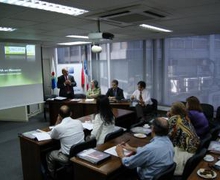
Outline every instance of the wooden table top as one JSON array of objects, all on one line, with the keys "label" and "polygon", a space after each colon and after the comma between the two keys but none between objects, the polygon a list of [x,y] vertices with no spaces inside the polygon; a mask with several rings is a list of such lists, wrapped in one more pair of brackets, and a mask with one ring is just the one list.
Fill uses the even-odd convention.
[{"label": "wooden table top", "polygon": [[[110,159],[106,161],[99,165],[94,165],[90,163],[76,157],[71,158],[71,162],[72,160],[73,162],[81,165],[88,168],[100,173],[107,175],[121,168],[122,166],[121,159],[118,157],[112,155]],[[132,133],[124,133],[123,135],[118,137],[103,144],[96,147],[97,150],[103,151],[120,143],[129,139],[130,141],[127,143],[130,145],[136,147],[140,147],[150,142],[151,136],[147,137],[142,139],[134,137]]]},{"label": "wooden table top", "polygon": [[212,168],[210,167],[213,165],[218,161],[218,158],[220,155],[207,152],[207,154],[209,154],[213,156],[214,157],[214,161],[210,162],[208,162],[202,159],[195,169],[194,170],[190,175],[187,180],[204,180],[204,178],[199,176],[197,173],[197,171],[201,168],[202,168],[215,171],[217,173],[217,177],[214,179],[217,179],[215,180],[220,179],[220,171]]},{"label": "wooden table top", "polygon": [[[130,110],[121,109],[113,108],[112,111],[116,119],[126,115],[128,115],[135,112],[132,111]],[[89,114],[91,115],[87,115],[76,119],[79,119],[81,122],[90,121],[94,119],[94,115],[96,114]]]}]

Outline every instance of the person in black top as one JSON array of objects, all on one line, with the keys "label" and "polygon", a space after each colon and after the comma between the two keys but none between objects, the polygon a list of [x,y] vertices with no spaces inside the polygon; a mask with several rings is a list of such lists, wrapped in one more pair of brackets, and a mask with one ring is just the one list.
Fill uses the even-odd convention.
[{"label": "person in black top", "polygon": [[112,84],[111,82],[112,87],[108,89],[107,93],[106,94],[106,95],[109,99],[111,101],[116,101],[124,99],[123,89],[122,91],[122,89],[118,87],[118,81],[116,80],[112,80]]},{"label": "person in black top", "polygon": [[58,79],[57,86],[60,90],[59,92],[59,96],[66,97],[70,99],[74,98],[74,91],[73,87],[77,85],[76,84],[75,80],[73,76],[68,74],[68,70],[64,68],[63,70],[62,68],[62,74],[64,75],[59,76]]}]

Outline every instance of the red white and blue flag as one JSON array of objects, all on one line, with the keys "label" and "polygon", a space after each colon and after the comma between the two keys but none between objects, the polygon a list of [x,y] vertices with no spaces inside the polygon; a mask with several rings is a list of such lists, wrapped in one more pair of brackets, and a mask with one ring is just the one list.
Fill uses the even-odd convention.
[{"label": "red white and blue flag", "polygon": [[54,59],[52,59],[51,63],[52,61],[51,66],[51,89],[54,90],[55,89],[57,85],[56,84],[56,77],[55,66]]},{"label": "red white and blue flag", "polygon": [[81,85],[84,91],[87,91],[89,86],[88,81],[88,71],[87,64],[87,60],[84,60],[82,65],[81,76]]}]

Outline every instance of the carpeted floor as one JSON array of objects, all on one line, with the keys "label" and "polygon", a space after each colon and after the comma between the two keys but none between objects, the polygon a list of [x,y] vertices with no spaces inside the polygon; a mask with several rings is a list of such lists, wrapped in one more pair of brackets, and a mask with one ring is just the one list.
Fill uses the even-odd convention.
[{"label": "carpeted floor", "polygon": [[49,122],[45,122],[43,115],[44,114],[39,114],[35,116],[30,118],[28,122],[16,122],[0,121],[0,179],[3,180],[23,180],[22,169],[21,161],[20,148],[18,134],[21,133],[32,130],[49,126]]}]

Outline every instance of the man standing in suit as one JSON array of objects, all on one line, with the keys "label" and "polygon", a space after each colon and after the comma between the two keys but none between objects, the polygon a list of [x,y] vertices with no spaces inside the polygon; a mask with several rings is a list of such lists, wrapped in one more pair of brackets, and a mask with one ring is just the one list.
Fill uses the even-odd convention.
[{"label": "man standing in suit", "polygon": [[64,74],[59,77],[58,78],[57,86],[60,90],[59,92],[59,96],[66,97],[71,99],[74,98],[74,91],[73,87],[77,85],[76,84],[74,77],[70,75],[68,75],[68,70],[64,68],[63,70],[62,68],[62,74]]},{"label": "man standing in suit", "polygon": [[111,83],[112,87],[110,88],[109,88],[106,94],[106,95],[109,99],[111,101],[115,101],[119,100],[124,99],[123,89],[122,91],[122,89],[118,87],[118,81],[116,80],[112,80],[112,85]]}]

